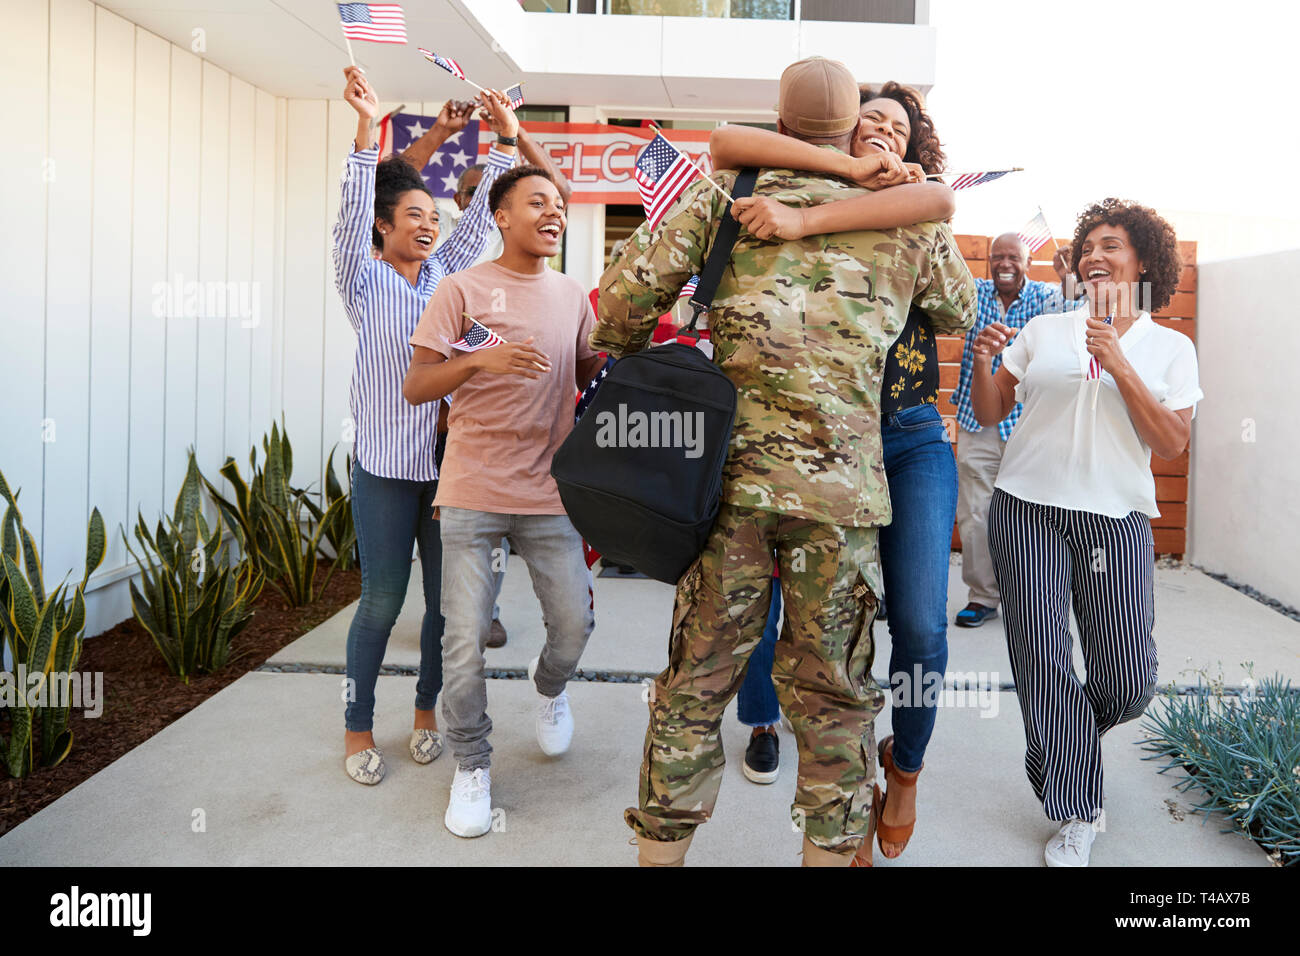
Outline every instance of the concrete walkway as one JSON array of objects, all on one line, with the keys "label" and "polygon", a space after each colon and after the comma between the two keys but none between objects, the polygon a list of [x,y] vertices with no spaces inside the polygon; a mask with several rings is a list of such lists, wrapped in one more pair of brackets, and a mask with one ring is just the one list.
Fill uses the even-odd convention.
[{"label": "concrete walkway", "polygon": [[[545,758],[536,747],[532,722],[536,693],[525,679],[492,679],[494,832],[474,841],[455,838],[441,826],[454,765],[449,752],[427,767],[414,764],[405,753],[418,657],[419,577],[415,567],[408,602],[391,639],[387,659],[400,673],[379,678],[375,739],[387,755],[388,778],[376,788],[359,787],[343,775],[340,682],[350,607],[275,655],[264,670],[247,675],[0,839],[0,864],[628,865],[636,858],[621,812],[634,802],[647,713],[640,684],[579,679],[569,686],[578,730],[568,755]],[[976,705],[942,709],[919,790],[919,820],[915,839],[895,866],[1042,865],[1042,845],[1055,828],[1043,815],[1023,775],[1023,731],[999,623],[974,630],[950,629],[950,671],[976,674],[988,691]],[[1247,676],[1242,661],[1254,661],[1254,675],[1300,675],[1300,625],[1196,571],[1157,571],[1157,631],[1161,683],[1195,684],[1197,668],[1237,685]],[[1140,721],[1118,727],[1105,740],[1107,828],[1093,847],[1093,866],[1164,865],[1263,866],[1269,862],[1258,846],[1189,810],[1189,802],[1139,747]],[[733,702],[723,728],[729,761],[716,815],[695,839],[691,864],[797,866],[800,838],[788,822],[795,777],[794,740],[782,730],[782,772],[776,785],[751,785],[739,772],[747,731],[735,721]],[[581,669],[589,677],[652,675],[663,667],[673,588],[652,581],[597,578],[597,626]],[[521,559],[511,558],[502,597],[502,619],[511,636],[506,648],[488,651],[488,666],[504,674],[521,673],[542,642],[541,614]],[[950,576],[949,617],[966,602],[956,563]],[[882,625],[875,672],[883,682],[888,658],[888,633]],[[888,709],[877,722],[877,734],[889,733]]]}]

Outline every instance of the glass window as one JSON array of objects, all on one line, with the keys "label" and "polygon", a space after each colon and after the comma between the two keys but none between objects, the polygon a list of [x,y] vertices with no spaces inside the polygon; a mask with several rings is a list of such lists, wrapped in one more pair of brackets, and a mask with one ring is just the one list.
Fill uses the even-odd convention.
[{"label": "glass window", "polygon": [[607,12],[613,14],[639,15],[791,20],[793,16],[793,0],[605,0]]}]

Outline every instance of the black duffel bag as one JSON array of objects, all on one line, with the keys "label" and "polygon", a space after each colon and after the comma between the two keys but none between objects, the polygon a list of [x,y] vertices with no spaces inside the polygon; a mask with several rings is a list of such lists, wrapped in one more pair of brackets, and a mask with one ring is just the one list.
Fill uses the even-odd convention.
[{"label": "black duffel bag", "polygon": [[[720,508],[722,476],[736,411],[736,389],[728,377],[697,347],[673,342],[624,357],[613,364],[575,428],[555,454],[550,468],[569,518],[588,544],[611,562],[632,567],[651,578],[675,584],[704,547]],[[740,228],[728,206],[691,303],[695,314],[687,330],[692,332],[700,315],[709,307]],[[748,168],[737,179],[732,196],[748,196],[758,172]]]},{"label": "black duffel bag", "polygon": [[719,509],[722,475],[736,410],[736,386],[696,347],[674,343],[626,356],[614,364],[575,429],[554,455],[551,469],[568,516],[584,539],[608,561],[632,567],[652,578],[674,584],[703,548]]}]

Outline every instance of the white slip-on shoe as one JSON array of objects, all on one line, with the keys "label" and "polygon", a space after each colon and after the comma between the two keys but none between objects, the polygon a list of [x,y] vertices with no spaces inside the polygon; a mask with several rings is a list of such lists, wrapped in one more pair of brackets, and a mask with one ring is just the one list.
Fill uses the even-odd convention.
[{"label": "white slip-on shoe", "polygon": [[429,764],[440,755],[443,749],[443,741],[440,733],[422,728],[413,730],[408,745],[409,752],[414,761],[421,764]]},{"label": "white slip-on shoe", "polygon": [[1093,824],[1076,818],[1072,818],[1064,823],[1058,831],[1047,843],[1044,852],[1045,863],[1049,867],[1087,867],[1089,863],[1090,848],[1096,836],[1096,829]]},{"label": "white slip-on shoe", "polygon": [[359,783],[366,785],[374,785],[382,781],[386,773],[386,768],[381,751],[376,747],[370,747],[345,758],[345,770],[349,777]]},{"label": "white slip-on shoe", "polygon": [[490,771],[483,768],[467,771],[457,768],[451,787],[449,804],[444,817],[444,824],[449,831],[460,837],[471,838],[485,834],[491,827]]}]

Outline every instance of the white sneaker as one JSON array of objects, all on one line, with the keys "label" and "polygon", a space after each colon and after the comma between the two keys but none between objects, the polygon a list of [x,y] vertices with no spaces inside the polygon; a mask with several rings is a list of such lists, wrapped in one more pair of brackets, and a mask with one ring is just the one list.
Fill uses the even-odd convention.
[{"label": "white sneaker", "polygon": [[1049,867],[1088,867],[1091,846],[1096,836],[1096,829],[1091,823],[1072,817],[1062,825],[1060,829],[1048,842],[1044,851],[1045,864]]},{"label": "white sneaker", "polygon": [[470,771],[465,771],[457,767],[451,788],[449,804],[444,819],[445,827],[455,835],[466,838],[476,837],[488,832],[491,825],[490,771],[481,768]]},{"label": "white sneaker", "polygon": [[[545,755],[552,756],[561,755],[569,749],[574,731],[574,723],[568,699],[567,692],[561,692],[557,697],[551,698],[538,694],[539,701],[536,722],[536,734],[540,748]],[[529,665],[528,671],[530,679],[534,677],[540,658],[534,658]]]}]

